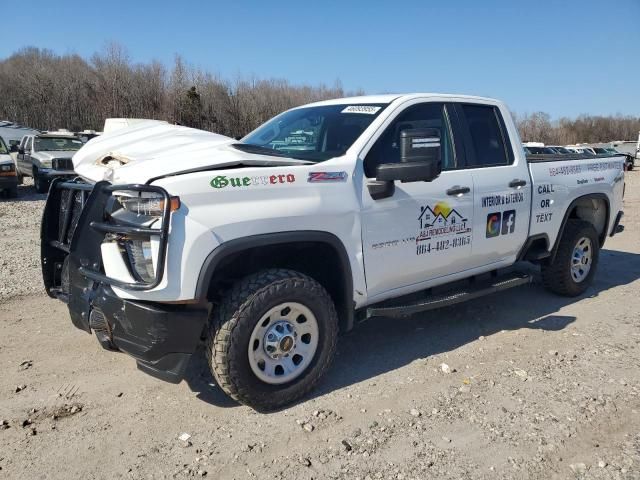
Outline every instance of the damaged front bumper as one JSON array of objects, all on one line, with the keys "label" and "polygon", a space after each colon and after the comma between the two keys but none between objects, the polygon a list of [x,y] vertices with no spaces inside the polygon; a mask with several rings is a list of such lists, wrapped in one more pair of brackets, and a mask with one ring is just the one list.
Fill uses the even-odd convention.
[{"label": "damaged front bumper", "polygon": [[[157,286],[162,278],[170,212],[165,212],[164,229],[153,232],[161,237],[160,260],[156,278],[152,282],[124,283],[105,275],[102,264],[101,247],[106,235],[119,231],[132,234],[131,227],[106,222],[105,208],[112,193],[119,188],[103,181],[93,185],[56,179],[52,184],[44,211],[41,232],[41,256],[43,279],[48,294],[67,303],[73,325],[85,331],[95,333],[102,346],[108,349],[126,352],[135,358],[140,369],[161,379],[176,383],[183,378],[187,365],[199,342],[208,316],[208,307],[200,305],[174,305],[121,299],[112,290],[111,285],[138,290],[148,290]],[[169,198],[165,191],[157,187],[128,185],[123,187],[146,191],[150,189],[161,190]]]}]

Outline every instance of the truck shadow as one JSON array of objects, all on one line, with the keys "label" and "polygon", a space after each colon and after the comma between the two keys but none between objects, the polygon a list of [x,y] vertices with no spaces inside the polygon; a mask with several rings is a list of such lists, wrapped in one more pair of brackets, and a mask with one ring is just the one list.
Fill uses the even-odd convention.
[{"label": "truck shadow", "polygon": [[[602,250],[600,265],[593,284],[583,296],[575,298],[560,297],[546,291],[538,280],[534,285],[515,289],[461,304],[415,315],[406,319],[393,319],[377,318],[369,320],[340,338],[336,357],[330,369],[313,392],[300,402],[320,396],[400,368],[416,360],[451,351],[477,340],[481,336],[487,337],[505,330],[536,329],[558,332],[577,319],[573,316],[565,316],[556,314],[563,307],[589,297],[597,297],[600,293],[619,286],[628,284],[640,278],[640,254],[608,250]],[[186,379],[189,386],[201,400],[223,408],[239,405],[229,398],[218,388],[210,374],[203,354],[193,357]]]}]

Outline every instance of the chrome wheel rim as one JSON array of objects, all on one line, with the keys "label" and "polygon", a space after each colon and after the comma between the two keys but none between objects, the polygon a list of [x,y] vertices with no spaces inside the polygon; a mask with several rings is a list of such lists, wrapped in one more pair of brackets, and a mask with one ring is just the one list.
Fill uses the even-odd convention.
[{"label": "chrome wheel rim", "polygon": [[577,283],[582,282],[588,275],[592,265],[593,253],[593,249],[591,240],[583,236],[577,243],[573,251],[571,262],[571,273],[573,280]]},{"label": "chrome wheel rim", "polygon": [[313,359],[317,349],[319,340],[319,332],[317,319],[310,309],[300,303],[292,302],[284,302],[272,308],[262,316],[254,328],[248,346],[248,356],[250,365],[253,372],[260,380],[270,384],[281,384],[289,382],[296,378],[304,372]]}]

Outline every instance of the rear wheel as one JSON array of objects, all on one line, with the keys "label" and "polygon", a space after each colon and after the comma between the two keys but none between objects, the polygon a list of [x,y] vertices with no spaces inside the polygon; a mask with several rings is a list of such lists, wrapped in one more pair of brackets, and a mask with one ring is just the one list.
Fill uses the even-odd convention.
[{"label": "rear wheel", "polygon": [[47,193],[49,188],[50,183],[48,179],[42,176],[39,172],[37,168],[34,168],[33,172],[34,184],[35,188],[38,193]]},{"label": "rear wheel", "polygon": [[213,313],[208,336],[207,352],[212,373],[221,388],[231,397],[258,410],[271,410],[292,402],[306,394],[316,383],[328,367],[335,352],[338,328],[338,320],[334,305],[326,290],[315,280],[299,272],[282,269],[269,269],[249,276],[234,285]]},{"label": "rear wheel", "polygon": [[542,266],[542,276],[545,287],[555,293],[565,296],[576,296],[581,294],[588,288],[591,283],[598,264],[600,247],[597,233],[593,225],[588,222],[576,219],[569,219],[563,232],[554,261],[550,264]]}]

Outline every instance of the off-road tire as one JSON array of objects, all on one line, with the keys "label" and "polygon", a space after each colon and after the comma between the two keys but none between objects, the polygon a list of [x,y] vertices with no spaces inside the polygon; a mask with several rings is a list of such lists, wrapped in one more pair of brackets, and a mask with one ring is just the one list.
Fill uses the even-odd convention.
[{"label": "off-road tire", "polygon": [[44,178],[39,174],[37,169],[35,167],[33,173],[34,182],[34,186],[37,193],[48,193],[50,183],[48,179]]},{"label": "off-road tire", "polygon": [[[563,296],[574,297],[583,293],[590,285],[597,268],[599,258],[600,244],[597,232],[591,223],[576,219],[569,219],[566,224],[553,263],[542,265],[542,278],[545,288],[555,293]],[[571,275],[571,261],[574,249],[579,240],[585,237],[591,241],[592,249],[592,262],[590,270],[586,278],[580,282],[576,282]]]},{"label": "off-road tire", "polygon": [[[308,393],[327,369],[335,353],[338,329],[338,320],[334,303],[322,285],[310,277],[296,271],[284,269],[267,269],[248,276],[238,282],[227,292],[219,305],[214,309],[210,318],[206,351],[211,371],[220,388],[232,398],[259,411],[273,410],[293,402]],[[253,373],[249,362],[248,351],[249,341],[256,324],[268,310],[282,302],[299,302],[311,310],[316,317],[319,330],[318,346],[313,359],[304,372],[289,382],[277,385],[264,382]]]}]

